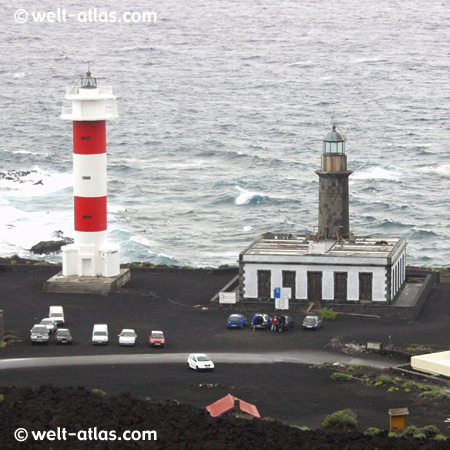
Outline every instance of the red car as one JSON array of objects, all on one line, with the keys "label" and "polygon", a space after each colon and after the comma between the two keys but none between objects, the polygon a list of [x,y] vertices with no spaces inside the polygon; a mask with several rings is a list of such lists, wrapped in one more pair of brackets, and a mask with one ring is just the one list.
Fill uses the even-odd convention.
[{"label": "red car", "polygon": [[165,347],[165,340],[163,332],[161,331],[152,330],[150,334],[149,341],[149,346],[152,347]]}]

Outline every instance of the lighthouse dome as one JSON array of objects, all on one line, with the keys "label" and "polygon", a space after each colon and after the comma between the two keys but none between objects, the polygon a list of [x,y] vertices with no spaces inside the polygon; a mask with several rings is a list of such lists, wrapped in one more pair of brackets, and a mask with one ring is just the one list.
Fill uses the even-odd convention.
[{"label": "lighthouse dome", "polygon": [[333,124],[332,131],[328,132],[323,139],[323,154],[329,154],[331,153],[336,154],[345,154],[345,142],[346,140],[344,136],[336,130],[336,126],[337,125]]}]

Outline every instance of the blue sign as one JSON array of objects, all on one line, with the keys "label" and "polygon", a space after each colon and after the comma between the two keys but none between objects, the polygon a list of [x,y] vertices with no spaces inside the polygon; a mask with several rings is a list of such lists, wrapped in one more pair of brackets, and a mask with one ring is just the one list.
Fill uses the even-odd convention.
[{"label": "blue sign", "polygon": [[276,287],[274,290],[274,298],[281,298],[281,289],[280,287]]}]

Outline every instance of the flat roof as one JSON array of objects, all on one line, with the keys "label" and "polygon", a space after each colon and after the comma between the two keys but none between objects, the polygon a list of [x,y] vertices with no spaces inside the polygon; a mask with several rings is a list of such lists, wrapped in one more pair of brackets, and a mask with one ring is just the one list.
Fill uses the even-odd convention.
[{"label": "flat roof", "polygon": [[350,240],[329,240],[317,241],[307,235],[299,235],[283,233],[265,233],[256,238],[241,254],[242,256],[246,255],[303,256],[318,256],[374,258],[393,258],[398,249],[406,245],[406,238],[403,236],[399,237],[389,236],[373,236],[355,237]]}]

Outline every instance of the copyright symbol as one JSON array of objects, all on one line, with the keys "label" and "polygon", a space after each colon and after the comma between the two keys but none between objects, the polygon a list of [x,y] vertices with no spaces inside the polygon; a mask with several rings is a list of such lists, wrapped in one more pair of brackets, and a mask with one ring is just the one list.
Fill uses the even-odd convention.
[{"label": "copyright symbol", "polygon": [[22,9],[17,9],[19,10],[16,10],[14,15],[16,23],[23,24],[28,20],[28,14],[26,10]]},{"label": "copyright symbol", "polygon": [[19,428],[15,430],[14,435],[15,439],[19,442],[24,442],[28,437],[28,433],[26,429],[22,428]]}]

